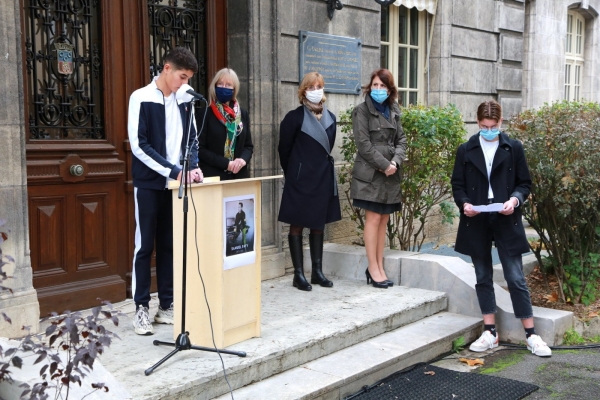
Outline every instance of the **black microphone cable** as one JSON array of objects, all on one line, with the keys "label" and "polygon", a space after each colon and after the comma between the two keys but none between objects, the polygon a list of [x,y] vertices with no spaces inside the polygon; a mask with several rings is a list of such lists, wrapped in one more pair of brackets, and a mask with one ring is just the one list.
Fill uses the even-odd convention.
[{"label": "black microphone cable", "polygon": [[[197,259],[197,269],[202,285],[206,305],[208,310],[212,341],[214,348],[220,359],[225,380],[226,380],[232,400],[234,400],[233,391],[227,376],[226,370],[222,356],[216,344],[215,339],[211,312],[207,296],[205,284],[200,269],[200,257],[198,243],[198,216],[193,195],[193,190],[190,190],[190,196],[194,213],[194,232],[195,244]],[[201,129],[197,133],[195,143],[198,143],[198,137],[204,126],[206,115],[208,111],[208,102],[206,102],[207,107],[205,109]]]}]

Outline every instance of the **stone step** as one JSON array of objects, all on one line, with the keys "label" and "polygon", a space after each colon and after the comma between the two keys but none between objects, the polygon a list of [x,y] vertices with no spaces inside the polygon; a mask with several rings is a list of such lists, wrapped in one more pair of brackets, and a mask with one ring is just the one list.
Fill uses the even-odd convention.
[{"label": "stone step", "polygon": [[[386,289],[378,289],[356,280],[334,279],[334,288],[323,288],[314,284],[312,292],[302,292],[292,287],[292,276],[287,276],[262,282],[261,337],[248,340],[229,347],[234,350],[247,352],[247,358],[223,355],[229,382],[236,389],[289,370],[446,310],[447,298],[444,293],[396,286]],[[170,352],[172,348],[152,345],[153,340],[173,341],[173,331],[178,333],[180,328],[167,325],[154,325],[154,336],[139,336],[134,333],[130,321],[123,321],[115,331],[123,339],[114,341],[101,360],[106,369],[122,383],[135,399],[209,399],[227,393],[229,389],[224,379],[220,360],[215,353],[190,350],[178,353],[162,365],[149,377],[144,376],[144,371]],[[133,305],[121,306],[129,315],[133,315]],[[151,303],[151,316],[155,312],[157,305],[155,299]]]},{"label": "stone step", "polygon": [[[443,312],[378,336],[279,374],[234,391],[235,400],[279,399],[277,400],[307,399],[342,399],[356,392],[365,385],[370,385],[393,373],[416,363],[429,361],[452,349],[452,341],[463,335],[467,343],[473,340],[482,332],[481,319]],[[228,393],[217,398],[217,400],[226,400],[231,398]]]}]

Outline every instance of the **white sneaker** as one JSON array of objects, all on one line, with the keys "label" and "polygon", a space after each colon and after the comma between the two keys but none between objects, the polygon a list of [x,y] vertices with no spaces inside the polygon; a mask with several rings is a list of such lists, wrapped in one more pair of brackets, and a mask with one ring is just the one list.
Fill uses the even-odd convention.
[{"label": "white sneaker", "polygon": [[535,355],[542,357],[550,357],[553,353],[546,343],[542,340],[540,336],[536,335],[531,335],[527,340],[527,349],[531,351]]},{"label": "white sneaker", "polygon": [[172,302],[170,306],[168,309],[164,310],[162,309],[160,305],[159,304],[158,310],[155,316],[154,317],[155,322],[165,324],[169,324],[173,325],[174,315],[173,303]]},{"label": "white sneaker", "polygon": [[486,330],[479,338],[470,345],[469,350],[476,352],[481,352],[498,347],[499,340],[498,333],[494,336],[490,331]]},{"label": "white sneaker", "polygon": [[132,322],[135,329],[135,333],[139,335],[150,335],[154,334],[152,325],[149,319],[149,309],[146,307],[144,307],[140,304],[137,309]]}]

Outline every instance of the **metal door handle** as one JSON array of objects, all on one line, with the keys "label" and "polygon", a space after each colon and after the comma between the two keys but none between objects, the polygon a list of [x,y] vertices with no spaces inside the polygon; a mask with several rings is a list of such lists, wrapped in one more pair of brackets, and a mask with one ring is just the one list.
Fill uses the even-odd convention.
[{"label": "metal door handle", "polygon": [[82,165],[73,165],[70,167],[70,171],[71,175],[76,176],[82,176],[84,172],[84,169]]}]

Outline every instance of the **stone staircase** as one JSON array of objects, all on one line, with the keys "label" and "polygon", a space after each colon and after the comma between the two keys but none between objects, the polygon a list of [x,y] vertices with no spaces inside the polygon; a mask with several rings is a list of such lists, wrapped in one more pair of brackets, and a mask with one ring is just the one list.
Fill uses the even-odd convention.
[{"label": "stone staircase", "polygon": [[[247,358],[223,355],[226,372],[236,399],[267,399],[342,398],[400,369],[421,361],[427,361],[451,349],[452,341],[461,336],[471,342],[481,331],[480,319],[447,312],[448,299],[445,293],[397,286],[387,289],[377,289],[365,284],[364,280],[335,279],[333,289],[314,286],[312,292],[302,292],[292,287],[290,275],[262,282],[262,336],[235,345],[230,348],[247,352]],[[144,376],[144,370],[166,355],[171,348],[151,345],[154,339],[172,341],[173,326],[155,325],[155,335],[148,337],[135,335],[129,321],[125,321],[116,329],[120,337],[102,357],[101,363],[129,392],[132,399],[195,399],[230,398],[219,358],[216,354],[191,350],[178,353],[148,377]],[[133,315],[133,304],[121,306],[127,314]],[[151,314],[156,306],[153,301]]]},{"label": "stone staircase", "polygon": [[[426,362],[452,349],[452,341],[462,335],[467,342],[474,340],[481,331],[481,323],[480,319],[442,312],[338,351],[237,390],[233,393],[236,400],[276,399],[281,400],[304,399],[343,399],[357,392],[365,385],[371,385],[397,371],[420,362]],[[229,393],[218,397],[218,400],[226,400],[231,398]]]}]

